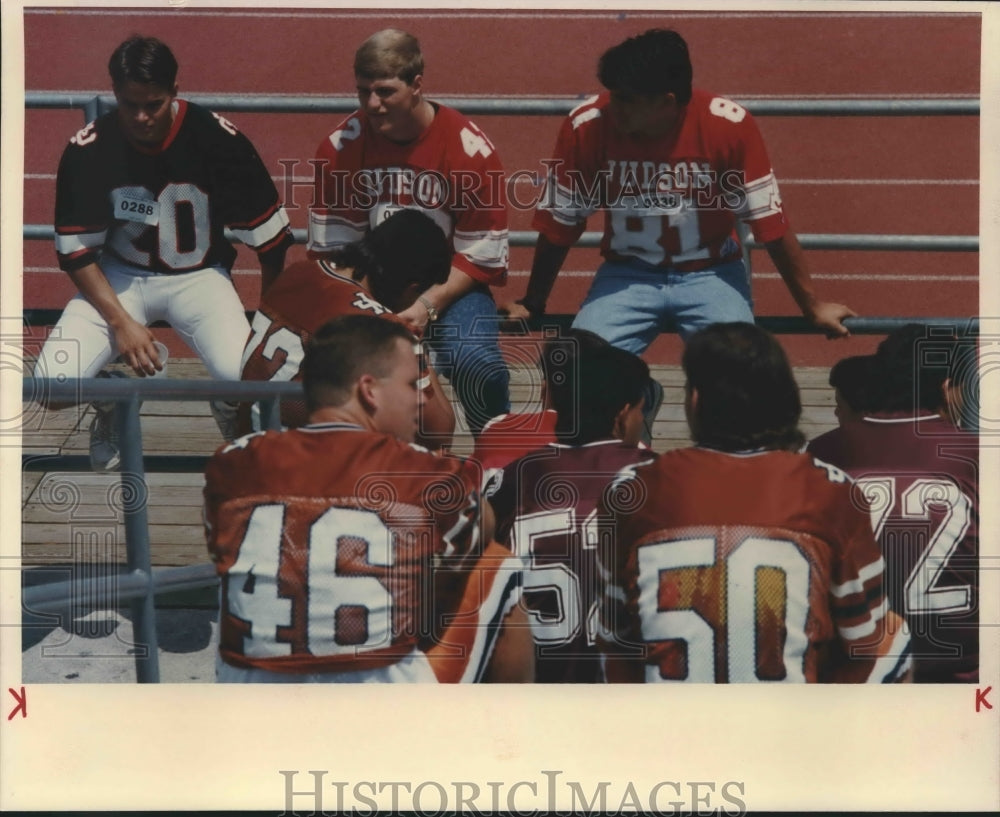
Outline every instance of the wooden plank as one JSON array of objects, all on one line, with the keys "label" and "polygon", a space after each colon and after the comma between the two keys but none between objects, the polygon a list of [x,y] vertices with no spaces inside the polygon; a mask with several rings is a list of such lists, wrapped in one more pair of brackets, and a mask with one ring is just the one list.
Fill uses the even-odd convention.
[{"label": "wooden plank", "polygon": [[[119,558],[110,558],[87,562],[75,559],[66,546],[47,544],[26,544],[22,549],[22,564],[26,566],[54,565],[97,564],[103,563],[118,565],[126,564],[123,540]],[[204,543],[199,547],[183,543],[154,543],[151,547],[151,564],[155,567],[171,567],[211,563]]]}]

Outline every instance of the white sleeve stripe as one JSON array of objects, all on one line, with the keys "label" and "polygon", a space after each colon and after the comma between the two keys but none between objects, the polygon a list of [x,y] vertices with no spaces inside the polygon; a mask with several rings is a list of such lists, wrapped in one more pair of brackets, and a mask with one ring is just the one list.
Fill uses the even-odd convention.
[{"label": "white sleeve stripe", "polygon": [[885,566],[883,558],[880,556],[876,561],[859,569],[857,578],[848,581],[842,584],[832,586],[830,592],[834,598],[843,598],[847,596],[864,592],[864,583],[884,573]]},{"label": "white sleeve stripe", "polygon": [[571,118],[576,116],[578,111],[594,103],[599,99],[599,95],[591,95],[570,111],[569,116]]},{"label": "white sleeve stripe", "polygon": [[594,108],[572,118],[572,126],[574,130],[578,129],[582,124],[602,116],[600,108]]},{"label": "white sleeve stripe", "polygon": [[909,636],[901,630],[895,634],[888,652],[884,655],[877,659],[868,680],[869,683],[893,683],[912,668],[912,654]]},{"label": "white sleeve stripe", "polygon": [[558,183],[550,182],[545,190],[554,189],[553,199],[550,203],[548,196],[544,192],[539,208],[550,212],[555,219],[561,223],[574,224],[584,220],[594,213],[597,208],[592,204],[588,204],[582,192]]},{"label": "white sleeve stripe", "polygon": [[871,611],[870,616],[867,620],[857,625],[849,627],[838,627],[838,631],[842,638],[847,641],[854,641],[871,635],[875,630],[877,623],[884,618],[888,610],[888,603],[886,599],[883,599],[882,604],[877,608]]},{"label": "white sleeve stripe", "polygon": [[474,263],[485,266],[503,266],[508,253],[508,231],[491,231],[483,233],[470,233],[456,232],[453,239],[455,251],[465,256]]},{"label": "white sleeve stripe", "polygon": [[73,234],[56,234],[55,242],[57,253],[64,255],[71,255],[82,250],[90,250],[102,247],[106,238],[107,230],[98,232]]},{"label": "white sleeve stripe", "polygon": [[309,223],[307,249],[318,251],[332,250],[359,240],[365,236],[367,221],[356,223],[346,219],[315,212],[311,212],[309,216]]},{"label": "white sleeve stripe", "polygon": [[244,244],[251,247],[259,247],[265,245],[276,237],[289,226],[289,220],[286,212],[282,206],[269,219],[262,224],[252,229],[238,229],[232,228],[233,235]]},{"label": "white sleeve stripe", "polygon": [[765,176],[744,185],[745,200],[739,210],[739,214],[744,218],[751,220],[759,219],[781,212],[781,200],[777,182],[772,172]]},{"label": "white sleeve stripe", "polygon": [[488,666],[497,640],[504,625],[504,619],[521,600],[521,589],[523,582],[523,565],[520,559],[513,557],[504,559],[503,563],[498,567],[496,576],[487,597],[481,603],[478,616],[479,624],[476,629],[475,639],[466,667],[460,682],[480,682]]}]

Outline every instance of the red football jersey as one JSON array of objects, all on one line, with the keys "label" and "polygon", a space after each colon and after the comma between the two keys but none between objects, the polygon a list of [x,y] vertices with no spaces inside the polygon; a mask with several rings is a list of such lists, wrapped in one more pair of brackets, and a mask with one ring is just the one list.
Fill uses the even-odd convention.
[{"label": "red football jersey", "polygon": [[[335,266],[325,261],[301,261],[287,266],[263,295],[252,322],[251,333],[243,352],[241,375],[243,380],[266,381],[301,381],[300,369],[306,344],[313,333],[331,318],[348,314],[369,314],[398,320],[391,311],[373,298],[361,284],[338,273]],[[282,424],[288,427],[302,426],[308,421],[304,401],[282,400]],[[243,405],[240,412],[239,433],[247,433],[260,427],[251,421],[249,405]]]},{"label": "red football jersey", "polygon": [[502,285],[506,276],[509,250],[504,171],[494,146],[475,124],[452,108],[434,103],[435,116],[429,128],[414,141],[399,145],[374,132],[360,111],[347,118],[317,148],[314,202],[322,203],[310,210],[308,250],[320,254],[354,242],[393,212],[403,208],[419,209],[433,219],[451,239],[455,253],[452,264],[480,282]]},{"label": "red football jersey", "polygon": [[601,252],[609,260],[636,259],[653,266],[667,266],[686,271],[707,268],[721,261],[741,258],[741,246],[733,229],[738,218],[749,223],[756,239],[763,242],[779,238],[789,229],[768,155],[754,119],[746,109],[730,100],[695,89],[676,129],[663,138],[639,140],[617,130],[609,112],[609,93],[590,98],[571,112],[562,125],[551,162],[546,189],[532,225],[556,245],[571,245],[582,235],[588,217],[600,208],[606,212]]},{"label": "red football jersey", "polygon": [[436,456],[390,437],[349,424],[331,423],[282,432],[271,431],[244,437],[216,452],[206,468],[205,515],[209,551],[221,578],[220,653],[224,661],[237,666],[306,673],[369,669],[393,663],[411,652],[420,641],[434,640],[441,627],[431,576],[432,560],[466,569],[469,554],[478,549],[479,515],[478,468],[468,461]]},{"label": "red football jersey", "polygon": [[814,440],[809,446],[810,453],[849,472],[871,505],[871,520],[885,557],[887,591],[893,608],[905,617],[911,636],[915,682],[978,681],[978,515],[978,436],[958,429],[934,414],[920,418],[868,417],[842,426]]},{"label": "red football jersey", "polygon": [[639,466],[609,489],[602,503],[614,524],[605,529],[599,557],[611,576],[603,616],[610,643],[605,672],[610,681],[756,682],[761,681],[893,681],[910,666],[905,636],[883,641],[888,606],[883,589],[883,561],[869,524],[867,508],[852,501],[852,481],[842,472],[804,454],[774,451],[738,455],[698,448],[666,452],[650,465]]},{"label": "red football jersey", "polygon": [[496,471],[502,469],[515,460],[550,443],[555,441],[555,430],[557,414],[553,409],[535,413],[504,414],[489,420],[476,440],[472,457],[480,463],[487,478]]},{"label": "red football jersey", "polygon": [[526,567],[523,593],[536,647],[536,683],[591,683],[604,681],[601,659],[596,641],[601,588],[597,572],[596,550],[598,542],[597,505],[605,489],[622,469],[653,458],[652,452],[611,439],[580,446],[549,445],[508,464],[489,500],[496,513],[497,540],[508,543],[512,551],[523,559]]}]

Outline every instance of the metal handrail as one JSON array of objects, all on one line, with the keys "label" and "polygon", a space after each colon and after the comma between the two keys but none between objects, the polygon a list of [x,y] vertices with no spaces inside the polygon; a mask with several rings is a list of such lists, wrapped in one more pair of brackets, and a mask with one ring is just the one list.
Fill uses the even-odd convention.
[{"label": "metal handrail", "polygon": [[[732,99],[757,116],[980,116],[980,101],[977,96],[939,98],[799,98],[737,97]],[[185,99],[217,111],[277,113],[351,113],[359,107],[357,97],[328,95],[191,93],[183,95]],[[468,115],[565,115],[592,95],[554,97],[511,96],[475,97],[442,94],[433,96]],[[31,109],[95,109],[102,112],[116,107],[113,94],[90,91],[28,91],[25,95],[25,107]]]},{"label": "metal handrail", "polygon": [[[926,235],[838,234],[818,234],[807,233],[796,235],[804,249],[833,249],[852,250],[974,252],[979,251],[979,236]],[[55,234],[53,225],[29,224],[23,227],[23,237],[27,240],[54,240]],[[534,246],[538,233],[530,231],[510,231],[509,242],[511,246],[522,247]],[[584,248],[600,247],[602,233],[597,231],[584,232],[574,246]],[[296,243],[305,244],[307,239],[307,229],[293,229],[292,233]],[[763,248],[762,244],[751,238],[744,243],[747,248],[756,249]],[[230,231],[226,229],[226,237],[231,241],[239,241]]]}]

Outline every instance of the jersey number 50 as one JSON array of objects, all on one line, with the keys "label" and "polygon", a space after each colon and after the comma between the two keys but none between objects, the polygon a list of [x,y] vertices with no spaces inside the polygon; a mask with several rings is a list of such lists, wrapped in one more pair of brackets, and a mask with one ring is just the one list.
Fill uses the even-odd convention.
[{"label": "jersey number 50", "polygon": [[[713,683],[717,681],[716,655],[716,626],[724,630],[727,649],[724,658],[728,683],[761,681],[757,674],[758,660],[764,656],[766,666],[784,666],[785,681],[804,681],[803,660],[807,645],[806,632],[810,570],[808,560],[792,541],[750,536],[739,543],[720,564],[716,564],[716,540],[711,537],[665,541],[642,546],[638,549],[638,606],[643,642],[682,641],[686,643],[687,675],[683,678],[663,678],[659,665],[646,667],[646,682],[679,681]],[[661,608],[661,597],[671,594],[661,586],[666,573],[686,568],[710,568],[721,567],[724,601],[718,621],[711,621],[694,609]],[[775,599],[759,599],[758,570],[774,567],[783,574],[784,594],[783,605]],[[783,613],[783,620],[774,620],[772,633],[761,631],[761,622],[771,620],[774,612]],[[775,651],[773,656],[757,655],[764,650]]]}]

